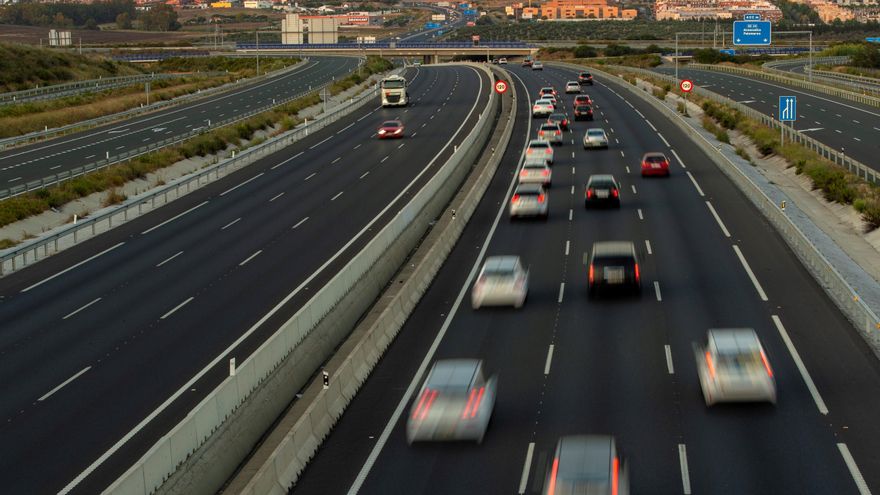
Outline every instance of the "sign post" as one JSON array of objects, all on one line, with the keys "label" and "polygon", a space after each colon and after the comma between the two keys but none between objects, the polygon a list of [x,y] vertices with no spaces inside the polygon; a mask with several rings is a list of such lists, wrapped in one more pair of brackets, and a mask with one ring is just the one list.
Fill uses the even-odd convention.
[{"label": "sign post", "polygon": [[782,124],[780,128],[781,130],[781,144],[784,144],[784,122],[792,122],[792,127],[794,130],[794,123],[797,118],[796,103],[796,96],[779,96],[779,114],[778,119]]},{"label": "sign post", "polygon": [[506,82],[502,80],[500,80],[495,83],[494,88],[497,93],[502,94],[507,91],[508,86]]},{"label": "sign post", "polygon": [[680,82],[680,88],[684,95],[685,102],[684,105],[684,115],[688,117],[688,101],[687,96],[693,89],[693,83],[690,79],[685,79]]}]

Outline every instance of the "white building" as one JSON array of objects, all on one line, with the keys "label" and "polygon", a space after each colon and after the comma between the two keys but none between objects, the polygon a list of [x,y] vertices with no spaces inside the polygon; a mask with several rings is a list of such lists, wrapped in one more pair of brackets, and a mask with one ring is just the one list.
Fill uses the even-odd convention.
[{"label": "white building", "polygon": [[272,2],[268,0],[245,0],[243,4],[244,8],[253,9],[271,9],[273,6]]}]

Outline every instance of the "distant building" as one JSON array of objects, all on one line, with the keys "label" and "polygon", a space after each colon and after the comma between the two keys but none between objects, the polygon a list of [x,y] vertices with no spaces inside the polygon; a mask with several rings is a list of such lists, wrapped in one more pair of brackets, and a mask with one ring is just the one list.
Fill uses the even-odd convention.
[{"label": "distant building", "polygon": [[335,16],[305,16],[297,14],[287,14],[283,20],[281,27],[283,44],[301,44],[305,42],[307,33],[309,44],[331,44],[338,43],[338,38],[339,18]]},{"label": "distant building", "polygon": [[267,0],[245,0],[243,4],[244,8],[253,9],[271,9],[273,5],[271,1]]},{"label": "distant building", "polygon": [[232,8],[233,6],[232,2],[226,1],[222,1],[218,2],[213,2],[210,4],[212,8]]},{"label": "distant building", "polygon": [[608,5],[607,0],[550,0],[537,7],[523,7],[519,4],[520,8],[512,7],[512,15],[516,15],[517,11],[521,9],[520,18],[544,18],[550,20],[602,19],[634,19],[638,12],[634,9],[621,9],[616,6]]},{"label": "distant building", "polygon": [[734,19],[741,19],[745,14],[754,13],[760,14],[762,19],[769,20],[775,22],[782,18],[782,12],[777,6],[767,0],[655,0],[655,19],[660,20],[676,20],[721,19],[725,20]]}]

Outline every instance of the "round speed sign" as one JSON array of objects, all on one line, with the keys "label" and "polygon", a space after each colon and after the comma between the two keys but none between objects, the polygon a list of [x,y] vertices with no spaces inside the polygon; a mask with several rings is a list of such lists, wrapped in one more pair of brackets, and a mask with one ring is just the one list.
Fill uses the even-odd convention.
[{"label": "round speed sign", "polygon": [[507,88],[507,83],[504,81],[499,80],[495,83],[494,87],[496,92],[500,94],[506,92]]},{"label": "round speed sign", "polygon": [[691,92],[693,88],[693,83],[691,80],[685,79],[680,82],[680,89],[684,92]]}]

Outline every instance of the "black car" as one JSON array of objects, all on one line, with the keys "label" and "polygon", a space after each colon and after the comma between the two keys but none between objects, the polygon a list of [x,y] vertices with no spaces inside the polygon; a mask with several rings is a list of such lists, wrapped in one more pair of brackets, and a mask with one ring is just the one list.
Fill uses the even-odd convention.
[{"label": "black car", "polygon": [[593,111],[591,105],[576,105],[574,109],[574,120],[594,120]]},{"label": "black car", "polygon": [[586,208],[597,206],[608,206],[620,208],[620,188],[613,175],[607,174],[599,174],[597,175],[591,175],[586,186],[584,204]]},{"label": "black car", "polygon": [[564,113],[552,113],[548,118],[548,123],[555,123],[559,125],[562,131],[569,131],[569,121],[567,117]]},{"label": "black car", "polygon": [[594,242],[587,269],[588,273],[589,296],[597,296],[600,290],[604,293],[617,292],[627,292],[637,294],[641,291],[639,264],[634,244],[628,241]]},{"label": "black car", "polygon": [[578,82],[583,85],[585,84],[589,85],[593,85],[593,79],[592,75],[588,72],[581,72],[578,76]]}]

